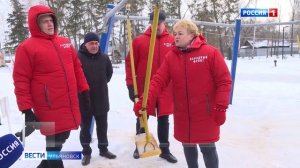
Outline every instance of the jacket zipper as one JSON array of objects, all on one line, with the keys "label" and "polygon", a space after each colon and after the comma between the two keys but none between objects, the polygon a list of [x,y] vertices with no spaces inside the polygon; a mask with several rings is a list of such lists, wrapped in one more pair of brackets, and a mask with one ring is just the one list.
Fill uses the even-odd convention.
[{"label": "jacket zipper", "polygon": [[209,116],[211,115],[210,106],[209,96],[207,94],[206,96],[206,106],[207,112]]},{"label": "jacket zipper", "polygon": [[185,64],[184,69],[185,73],[186,89],[187,102],[188,118],[188,134],[189,142],[191,142],[191,131],[190,133],[191,129],[191,125],[190,127],[191,123],[190,124],[191,120],[190,109],[189,103],[189,99],[188,86],[187,70],[187,63],[186,61],[187,57],[188,56],[184,55],[184,66]]},{"label": "jacket zipper", "polygon": [[70,109],[73,117],[74,123],[78,123],[76,121],[72,107],[71,97],[70,92],[70,88],[68,83],[66,71],[64,66],[62,60],[60,53],[59,53],[57,48],[54,42],[53,41],[52,39],[51,41],[57,53],[57,55],[59,59],[60,63],[64,73],[64,76],[67,86],[69,101]]},{"label": "jacket zipper", "polygon": [[44,85],[44,89],[45,97],[46,102],[49,108],[51,108],[51,104],[50,99],[48,93],[47,85]]}]

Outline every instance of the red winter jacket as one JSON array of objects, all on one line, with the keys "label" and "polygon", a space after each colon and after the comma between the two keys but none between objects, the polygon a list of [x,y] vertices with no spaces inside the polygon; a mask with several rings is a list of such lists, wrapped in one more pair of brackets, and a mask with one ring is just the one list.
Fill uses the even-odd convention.
[{"label": "red winter jacket", "polygon": [[[54,35],[48,35],[41,32],[37,24],[37,18],[39,14],[47,13],[51,13],[56,22],[56,18],[52,10],[45,6],[40,5],[30,8],[28,15],[28,21],[31,37],[20,44],[16,51],[16,56],[13,73],[16,97],[19,110],[31,109],[32,108],[39,122],[48,122],[48,124],[42,124],[41,133],[45,135],[52,135],[74,129],[77,129],[80,124],[80,115],[78,99],[78,91],[81,92],[89,89],[89,87],[84,76],[79,59],[75,50],[68,39],[56,35],[56,31]],[[55,22],[55,31],[57,29],[57,25]]]},{"label": "red winter jacket", "polygon": [[213,109],[217,105],[226,108],[228,107],[232,81],[230,75],[229,71],[221,54],[217,49],[207,44],[201,35],[195,38],[190,47],[186,51],[182,51],[174,47],[172,51],[169,52],[163,64],[152,79],[149,92],[149,104],[151,104],[162,88],[168,85],[171,79],[173,84],[174,102],[175,107],[174,116],[174,137],[182,143],[210,143],[218,141],[220,129],[214,120],[215,113]]},{"label": "red winter jacket", "polygon": [[[151,32],[151,28],[149,27],[144,34],[137,37],[133,40],[133,51],[135,68],[137,79],[138,96],[142,96],[144,89],[145,80],[149,48],[150,44]],[[171,50],[173,41],[174,43],[174,38],[166,29],[161,35],[156,37],[155,47],[154,51],[152,69],[151,78],[162,64],[165,59],[166,54]],[[172,88],[171,84],[169,84],[161,91],[158,97],[155,101],[159,111],[158,116],[168,115],[173,113],[174,109],[173,97]],[[129,53],[126,58],[126,80],[127,86],[133,85],[131,67],[130,62],[130,58]],[[154,108],[154,105],[148,109],[147,113],[150,115],[156,116]]]}]

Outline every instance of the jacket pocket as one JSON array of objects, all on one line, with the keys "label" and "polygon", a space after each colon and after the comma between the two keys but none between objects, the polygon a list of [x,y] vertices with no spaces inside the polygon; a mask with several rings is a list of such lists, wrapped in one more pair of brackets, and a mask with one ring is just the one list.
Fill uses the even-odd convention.
[{"label": "jacket pocket", "polygon": [[45,100],[47,105],[48,105],[49,108],[51,108],[51,103],[50,99],[47,85],[44,85],[44,86]]}]

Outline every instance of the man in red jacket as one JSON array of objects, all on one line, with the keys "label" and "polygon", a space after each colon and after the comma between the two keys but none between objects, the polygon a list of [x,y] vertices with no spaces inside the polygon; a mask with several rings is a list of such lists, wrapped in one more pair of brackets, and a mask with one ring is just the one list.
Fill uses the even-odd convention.
[{"label": "man in red jacket", "polygon": [[[155,105],[148,110],[147,113],[153,116],[157,116],[158,125],[157,129],[160,146],[162,153],[160,157],[172,163],[176,163],[177,159],[170,153],[169,146],[169,115],[173,113],[174,109],[172,87],[169,83],[160,93],[157,99],[155,99]],[[138,36],[133,40],[133,52],[135,68],[137,79],[138,96],[142,96],[144,90],[144,86],[146,71],[151,34],[151,26],[145,32],[145,33]],[[171,49],[171,46],[174,41],[174,37],[168,32],[166,28],[165,22],[166,16],[162,10],[159,15],[159,24],[157,30],[157,35],[156,39],[153,59],[152,72],[152,76],[162,64],[164,61],[166,53]],[[126,58],[126,83],[129,91],[129,95],[130,99],[134,102],[133,84],[132,77],[131,67],[130,62],[130,58],[129,54]],[[139,121],[137,118],[136,129],[136,134],[141,133]],[[137,149],[135,149],[133,156],[136,160],[139,156]],[[150,15],[150,21],[154,20],[153,19],[153,11]]]},{"label": "man in red jacket", "polygon": [[[89,87],[83,73],[76,51],[68,39],[57,35],[57,19],[54,12],[48,6],[38,5],[30,8],[28,15],[28,23],[31,37],[20,44],[16,50],[16,56],[13,73],[13,77],[15,88],[15,93],[19,110],[25,114],[26,127],[34,127],[31,123],[37,121],[41,123],[40,128],[41,134],[46,135],[46,151],[61,151],[63,143],[68,139],[71,130],[78,129],[81,120],[80,115],[78,97],[78,91],[86,97],[86,105],[89,106]],[[62,160],[43,160],[37,168],[64,168]]]},{"label": "man in red jacket", "polygon": [[[199,34],[197,26],[191,20],[180,20],[173,26],[173,30],[175,38],[175,42],[173,48],[167,55],[163,64],[151,80],[148,97],[147,108],[152,106],[160,92],[164,88],[172,81],[173,85],[174,100],[175,104],[174,119],[174,137],[183,144],[185,157],[189,168],[198,168],[198,144],[202,153],[206,168],[218,168],[218,157],[215,144],[219,139],[220,133],[220,126],[226,121],[226,110],[228,107],[232,83],[228,68],[220,51],[214,47],[208,44],[203,36]],[[135,104],[134,110],[137,116],[140,115],[139,110],[141,109],[142,99]]]}]

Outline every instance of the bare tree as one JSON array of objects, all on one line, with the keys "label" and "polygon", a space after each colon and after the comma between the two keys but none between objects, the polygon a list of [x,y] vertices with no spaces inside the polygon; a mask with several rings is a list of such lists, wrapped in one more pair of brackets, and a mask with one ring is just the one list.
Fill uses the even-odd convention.
[{"label": "bare tree", "polygon": [[[188,6],[192,15],[193,19],[198,20],[210,22],[225,23],[234,23],[235,19],[238,17],[239,13],[239,1],[237,0],[192,0],[189,4]],[[218,47],[223,54],[227,52],[226,48],[231,47],[231,42],[229,42],[229,38],[225,38],[228,37],[233,33],[228,29],[219,27],[209,26],[202,26],[201,29],[208,42]]]},{"label": "bare tree", "polygon": [[[292,12],[291,12],[292,14],[291,21],[294,21],[295,20],[295,16],[299,15],[300,13],[299,9],[298,11],[300,4],[300,0],[290,0],[290,4],[292,8]],[[291,52],[290,53],[292,57],[293,54],[293,47],[294,39],[293,41],[294,37],[294,24],[292,24],[290,28],[290,33],[291,37],[290,35]]]}]

